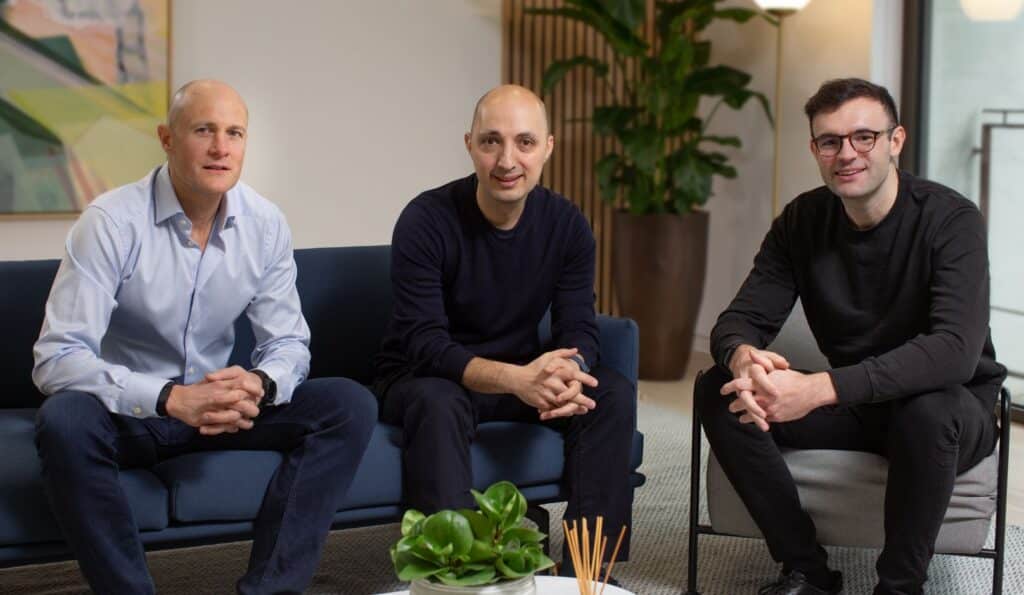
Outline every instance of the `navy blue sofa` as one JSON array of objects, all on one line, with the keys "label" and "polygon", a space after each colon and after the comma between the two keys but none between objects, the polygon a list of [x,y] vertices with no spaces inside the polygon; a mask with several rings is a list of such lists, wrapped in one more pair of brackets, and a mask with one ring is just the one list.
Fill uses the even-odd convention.
[{"label": "navy blue sofa", "polygon": [[[0,567],[65,558],[70,555],[49,510],[40,476],[40,466],[33,440],[35,411],[43,399],[31,382],[32,347],[41,327],[45,301],[58,265],[57,260],[0,262],[0,408]],[[248,538],[265,489],[281,457],[270,451],[224,451],[190,454],[163,462],[154,468],[127,470],[120,475],[147,549],[161,549]],[[373,356],[378,347],[390,310],[389,247],[383,246],[296,250],[298,283],[303,309],[312,332],[310,377],[346,376],[367,384],[371,381]],[[533,505],[565,500],[559,481],[564,461],[560,434],[540,426],[501,422],[482,425],[471,456],[478,488],[503,478],[516,482]],[[403,512],[400,443],[401,430],[379,423],[349,494],[338,506],[335,529],[397,521]],[[633,321],[601,316],[601,363],[612,367],[637,384],[638,330]],[[241,317],[232,362],[246,366],[253,342],[251,330]],[[634,433],[631,484],[642,485],[645,477],[636,472],[642,458],[643,436]],[[542,323],[541,337],[548,332]]]}]

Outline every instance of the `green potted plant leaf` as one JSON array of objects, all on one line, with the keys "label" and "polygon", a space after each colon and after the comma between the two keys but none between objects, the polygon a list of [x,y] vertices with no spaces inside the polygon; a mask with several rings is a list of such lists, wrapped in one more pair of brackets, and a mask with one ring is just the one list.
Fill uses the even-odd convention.
[{"label": "green potted plant leaf", "polygon": [[[590,118],[595,134],[616,138],[618,149],[601,157],[594,166],[602,200],[622,207],[613,215],[613,281],[623,314],[636,320],[640,327],[640,376],[653,379],[678,379],[685,371],[703,290],[707,249],[708,213],[701,208],[711,195],[712,177],[734,178],[738,174],[721,147],[741,147],[739,137],[709,134],[709,124],[722,105],[739,110],[752,98],[758,102],[771,122],[770,106],[764,94],[749,89],[751,75],[726,65],[710,65],[711,43],[702,35],[711,23],[723,19],[743,23],[758,15],[775,24],[774,18],[754,10],[719,6],[723,0],[655,1],[653,15],[647,15],[647,0],[564,0],[561,7],[527,9],[527,13],[565,18],[593,29],[610,47],[610,61],[585,54],[549,63],[543,75],[542,92],[546,95],[574,68],[591,68],[599,84],[607,84],[611,100],[595,105]],[[654,39],[645,38],[643,28],[648,19],[653,19]],[[711,99],[711,110],[703,116],[699,108],[703,98]]]},{"label": "green potted plant leaf", "polygon": [[527,507],[526,499],[512,483],[503,481],[492,485],[483,492],[471,491],[480,510],[444,510],[428,516],[412,508],[405,513],[401,526],[402,538],[389,550],[399,580],[411,581],[410,595],[458,594],[489,595],[531,595],[535,593],[534,574],[553,566],[554,562],[544,554],[540,544],[547,536],[536,530],[521,526]]}]

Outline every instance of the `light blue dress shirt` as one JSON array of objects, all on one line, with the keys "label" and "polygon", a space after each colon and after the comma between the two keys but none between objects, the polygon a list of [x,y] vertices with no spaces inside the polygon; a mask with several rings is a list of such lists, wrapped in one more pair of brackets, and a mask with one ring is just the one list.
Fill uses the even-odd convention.
[{"label": "light blue dress shirt", "polygon": [[34,350],[33,381],[45,395],[70,389],[95,394],[111,412],[136,417],[153,417],[159,392],[170,379],[190,385],[201,380],[206,373],[226,367],[234,342],[234,322],[244,311],[252,325],[256,341],[251,361],[277,383],[276,405],[288,402],[296,386],[304,380],[309,371],[309,329],[301,311],[290,231],[281,210],[240,181],[224,196],[205,251],[190,239],[191,223],[179,204],[165,164],[142,180],[104,194],[87,207],[68,235],[65,252],[48,298],[43,326]]}]

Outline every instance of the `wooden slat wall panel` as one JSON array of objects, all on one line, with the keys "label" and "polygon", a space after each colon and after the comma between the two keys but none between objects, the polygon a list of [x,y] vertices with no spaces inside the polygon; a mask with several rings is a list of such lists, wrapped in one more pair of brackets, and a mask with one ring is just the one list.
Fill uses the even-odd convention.
[{"label": "wooden slat wall panel", "polygon": [[[612,77],[608,84],[594,76],[591,70],[576,69],[545,99],[556,141],[555,150],[545,170],[541,183],[566,196],[578,205],[591,224],[597,243],[597,266],[595,284],[598,311],[616,315],[618,311],[612,286],[612,208],[600,200],[593,164],[603,155],[615,149],[614,140],[594,136],[588,119],[594,106],[609,102],[613,87],[621,91],[621,82]],[[561,0],[503,0],[503,82],[523,85],[539,93],[544,69],[551,61],[586,53],[609,62],[612,58],[611,50],[598,35],[584,26],[557,17],[525,15],[524,8],[553,8],[562,6]],[[649,35],[654,27],[648,27]]]}]

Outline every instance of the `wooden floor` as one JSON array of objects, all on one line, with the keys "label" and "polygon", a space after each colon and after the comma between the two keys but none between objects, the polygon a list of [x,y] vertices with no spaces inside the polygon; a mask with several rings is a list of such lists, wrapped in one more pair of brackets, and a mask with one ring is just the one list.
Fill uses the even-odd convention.
[{"label": "wooden floor", "polygon": [[[706,353],[695,352],[692,357],[685,376],[682,380],[671,382],[640,381],[639,400],[679,409],[689,415],[692,407],[692,390],[694,378],[697,371],[709,367],[713,362]],[[1011,428],[1010,472],[1009,479],[1007,518],[1009,524],[1024,525],[1024,424],[1014,423]]]}]

